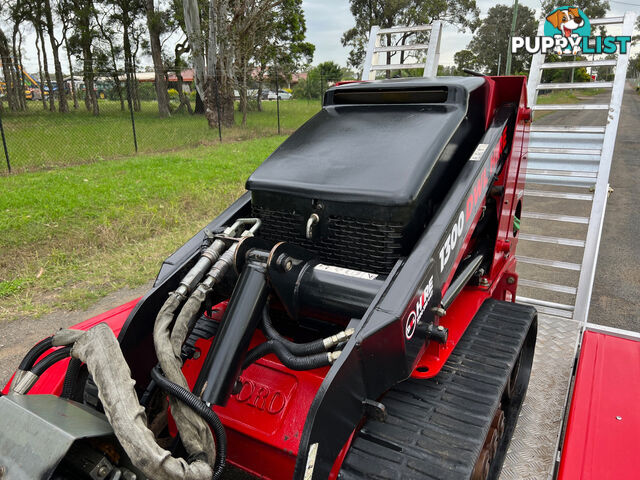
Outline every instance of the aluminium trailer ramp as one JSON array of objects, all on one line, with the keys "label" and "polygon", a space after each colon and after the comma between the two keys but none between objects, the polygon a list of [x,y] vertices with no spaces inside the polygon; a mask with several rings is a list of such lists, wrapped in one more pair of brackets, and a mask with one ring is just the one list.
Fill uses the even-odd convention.
[{"label": "aluminium trailer ramp", "polygon": [[[596,59],[565,62],[545,62],[545,56],[539,53],[533,57],[528,84],[528,99],[534,115],[540,111],[574,111],[576,120],[559,125],[541,121],[532,123],[528,155],[527,180],[522,215],[522,229],[518,246],[519,302],[534,305],[539,311],[539,328],[531,380],[510,448],[507,453],[501,476],[501,480],[532,479],[546,479],[554,476],[560,456],[560,439],[579,342],[584,328],[604,330],[587,323],[588,314],[609,187],[608,182],[618,125],[629,55],[617,54],[617,58]],[[615,73],[613,80],[587,83],[541,83],[543,70],[589,67],[611,67]],[[538,92],[576,89],[599,88],[607,92],[607,102],[552,105],[538,103]],[[628,12],[624,16],[590,20],[592,25],[621,30],[621,35],[632,35],[635,13]],[[543,35],[544,20],[540,24],[538,35]]]}]

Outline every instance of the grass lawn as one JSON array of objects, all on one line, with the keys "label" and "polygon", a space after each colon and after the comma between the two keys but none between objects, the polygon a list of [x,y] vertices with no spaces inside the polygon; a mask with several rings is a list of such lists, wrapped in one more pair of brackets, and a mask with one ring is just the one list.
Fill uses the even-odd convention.
[{"label": "grass lawn", "polygon": [[[16,113],[5,112],[2,118],[13,170],[17,173],[134,155],[134,146],[130,113],[121,111],[119,101],[100,100],[100,116],[94,117],[81,104],[79,110],[65,114],[43,111],[41,102],[28,102],[29,111]],[[139,153],[165,152],[218,142],[218,129],[210,129],[203,115],[175,114],[168,118],[158,118],[156,102],[142,102],[142,111],[134,113]],[[264,112],[249,112],[246,127],[237,126],[223,130],[223,140],[244,140],[277,134],[276,102],[264,101]],[[281,129],[283,133],[290,133],[320,109],[320,101],[290,100],[280,102]],[[0,175],[6,174],[3,155],[0,157]],[[236,111],[236,124],[240,125],[241,115]]]},{"label": "grass lawn", "polygon": [[[591,97],[607,91],[605,89],[593,88],[589,89],[561,90],[555,90],[548,93],[540,94],[537,100],[537,104],[542,105],[574,104],[579,103],[585,99],[585,97]],[[534,122],[552,113],[552,111],[543,111],[537,111],[534,116]]]},{"label": "grass lawn", "polygon": [[247,141],[202,146],[187,150],[160,154],[148,154],[43,171],[0,177],[0,317],[0,321],[41,314],[59,308],[73,309],[85,306],[91,301],[124,286],[135,287],[153,279],[162,261],[243,192],[245,178],[287,137],[271,136]]}]

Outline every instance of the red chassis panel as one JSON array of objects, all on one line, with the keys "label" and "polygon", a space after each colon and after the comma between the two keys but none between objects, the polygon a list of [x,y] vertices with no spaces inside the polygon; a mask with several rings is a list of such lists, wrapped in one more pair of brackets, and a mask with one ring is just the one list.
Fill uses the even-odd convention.
[{"label": "red chassis panel", "polygon": [[638,438],[640,431],[640,342],[588,331],[584,334],[580,355],[558,476],[559,480],[619,480],[640,478],[640,445]]}]

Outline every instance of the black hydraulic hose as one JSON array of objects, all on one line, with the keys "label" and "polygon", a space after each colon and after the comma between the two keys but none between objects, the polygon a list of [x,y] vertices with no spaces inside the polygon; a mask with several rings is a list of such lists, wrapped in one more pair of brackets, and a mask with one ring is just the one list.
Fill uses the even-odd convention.
[{"label": "black hydraulic hose", "polygon": [[25,371],[31,370],[37,359],[44,353],[52,347],[52,343],[53,335],[42,340],[32,347],[29,351],[25,356],[19,365],[18,369]]},{"label": "black hydraulic hose", "polygon": [[313,369],[330,365],[329,355],[326,353],[298,357],[291,353],[283,344],[276,340],[271,339],[250,350],[247,354],[243,363],[243,370],[247,368],[256,361],[270,353],[274,353],[278,358],[286,367],[297,371]]},{"label": "black hydraulic hose", "polygon": [[71,399],[74,392],[76,383],[82,366],[82,361],[76,358],[72,358],[69,363],[66,374],[64,380],[61,396],[63,398]]},{"label": "black hydraulic hose", "polygon": [[216,450],[216,458],[213,479],[216,480],[220,479],[226,464],[226,453],[227,443],[226,432],[222,423],[216,413],[194,394],[188,390],[183,388],[164,377],[160,371],[159,367],[155,366],[151,371],[151,377],[162,390],[178,399],[203,418],[212,429],[215,438]]},{"label": "black hydraulic hose", "polygon": [[71,347],[67,346],[59,349],[51,353],[44,358],[35,365],[31,370],[33,374],[39,377],[50,367],[57,362],[66,358],[70,356]]},{"label": "black hydraulic hose", "polygon": [[262,328],[265,335],[269,340],[274,340],[280,343],[293,354],[297,356],[307,356],[313,354],[321,353],[326,351],[323,339],[319,339],[308,343],[296,343],[289,340],[282,336],[274,327],[268,311],[268,307],[265,306],[262,316]]}]

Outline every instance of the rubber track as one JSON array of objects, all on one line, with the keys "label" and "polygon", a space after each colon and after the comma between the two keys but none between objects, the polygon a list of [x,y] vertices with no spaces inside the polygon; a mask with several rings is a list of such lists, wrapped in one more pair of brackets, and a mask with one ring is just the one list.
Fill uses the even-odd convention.
[{"label": "rubber track", "polygon": [[450,480],[469,479],[482,447],[508,378],[535,314],[535,308],[489,299],[481,307],[440,373],[432,379],[410,379],[399,384],[388,392],[380,401],[386,406],[387,418],[385,422],[369,419],[355,436],[338,478],[348,480],[364,478],[381,479],[427,479]]}]

